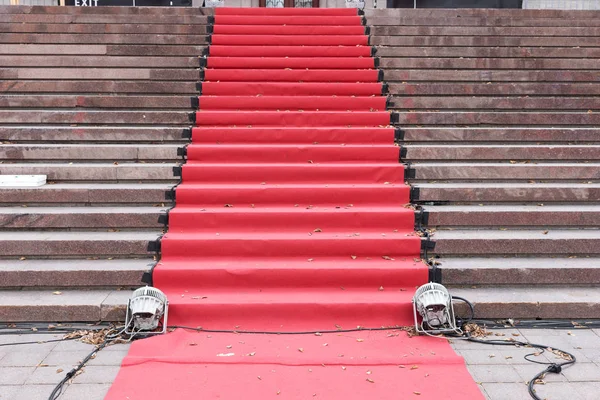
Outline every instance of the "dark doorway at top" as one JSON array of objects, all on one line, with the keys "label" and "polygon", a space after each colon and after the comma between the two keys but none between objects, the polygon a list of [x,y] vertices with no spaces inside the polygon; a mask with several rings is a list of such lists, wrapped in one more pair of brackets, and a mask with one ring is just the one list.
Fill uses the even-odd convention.
[{"label": "dark doorway at top", "polygon": [[[522,0],[416,0],[417,8],[522,8]],[[387,0],[387,8],[414,8],[414,0]]]}]

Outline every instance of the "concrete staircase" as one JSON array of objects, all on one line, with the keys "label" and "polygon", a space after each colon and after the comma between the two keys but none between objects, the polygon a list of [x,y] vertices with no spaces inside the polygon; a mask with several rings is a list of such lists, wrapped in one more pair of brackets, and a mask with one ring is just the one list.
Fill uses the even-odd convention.
[{"label": "concrete staircase", "polygon": [[477,316],[489,318],[600,318],[600,153],[600,11],[574,12],[547,10],[431,10],[390,10],[366,11],[367,19],[391,98],[404,139],[405,158],[413,170],[413,200],[424,208],[436,247],[430,254],[443,283],[452,287],[452,293],[475,302]]},{"label": "concrete staircase", "polygon": [[203,10],[187,8],[61,7],[10,7],[0,7],[0,174],[47,174],[49,183],[41,188],[0,188],[0,321],[69,321],[122,320],[129,289],[141,285],[141,275],[153,264],[153,254],[147,251],[148,242],[160,236],[164,225],[157,218],[171,206],[164,194],[177,182],[172,169],[178,163],[177,148],[186,141],[182,135],[191,126],[192,99],[198,92],[200,57],[206,45],[207,19]]},{"label": "concrete staircase", "polygon": [[[600,13],[547,10],[401,10],[366,10],[366,17],[404,141],[405,159],[412,167],[413,200],[424,207],[436,246],[430,255],[444,284],[476,304],[478,317],[600,318],[600,266],[600,178]],[[38,188],[0,188],[0,321],[69,321],[122,320],[129,289],[140,285],[141,276],[154,261],[146,246],[163,232],[157,217],[171,206],[164,194],[177,182],[172,172],[178,161],[177,148],[184,144],[200,76],[199,60],[206,45],[207,10],[179,8],[158,9],[114,7],[0,7],[0,174],[48,174],[49,184]]]}]

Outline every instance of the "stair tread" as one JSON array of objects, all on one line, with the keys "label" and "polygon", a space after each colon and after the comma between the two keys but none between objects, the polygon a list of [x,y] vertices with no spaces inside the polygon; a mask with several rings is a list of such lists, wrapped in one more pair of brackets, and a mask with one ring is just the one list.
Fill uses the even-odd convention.
[{"label": "stair tread", "polygon": [[594,229],[557,229],[543,230],[541,229],[535,230],[515,229],[511,230],[476,229],[469,230],[465,229],[461,230],[440,230],[436,231],[432,238],[436,241],[451,240],[466,240],[473,241],[496,240],[572,240],[596,240],[600,239],[600,230]]},{"label": "stair tread", "polygon": [[52,260],[28,259],[24,260],[3,260],[0,264],[0,273],[17,272],[29,271],[38,272],[60,272],[64,271],[68,272],[79,271],[100,271],[104,270],[111,271],[126,271],[130,270],[141,271],[146,271],[153,262],[146,259],[124,259],[102,260],[69,259],[61,260],[52,259]]},{"label": "stair tread", "polygon": [[481,257],[457,258],[449,257],[440,259],[441,265],[437,267],[443,270],[485,269],[544,269],[573,269],[571,268],[596,270],[600,259],[594,257],[560,258],[537,257],[533,258],[504,257],[500,258],[496,257]]}]

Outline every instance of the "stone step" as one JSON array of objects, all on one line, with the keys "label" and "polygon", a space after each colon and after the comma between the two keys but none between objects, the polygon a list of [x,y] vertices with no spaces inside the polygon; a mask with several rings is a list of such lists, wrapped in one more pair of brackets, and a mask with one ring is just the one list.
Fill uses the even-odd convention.
[{"label": "stone step", "polygon": [[113,14],[27,14],[10,14],[0,13],[0,23],[30,23],[53,24],[159,24],[169,24],[180,25],[193,24],[202,26],[208,24],[208,17],[199,13],[196,15],[162,15],[158,19],[156,15],[137,15],[133,14],[129,15]]},{"label": "stone step", "polygon": [[486,128],[474,127],[429,127],[425,128],[413,127],[403,128],[404,138],[404,142],[422,142],[426,143],[433,142],[448,142],[452,143],[461,142],[472,142],[476,143],[487,142],[497,142],[501,143],[512,142],[518,143],[522,142],[551,143],[557,142],[566,144],[594,142],[599,142],[596,128],[591,127],[571,128],[573,127],[557,128],[549,127],[545,128],[527,127],[490,127]]},{"label": "stone step", "polygon": [[[207,35],[199,33],[196,35],[182,35],[162,34],[158,35],[136,34],[88,34],[74,35],[66,33],[62,34],[34,33],[9,33],[0,35],[0,43],[14,44],[23,43],[48,44],[125,44],[134,45],[138,44],[155,45],[201,45],[206,43]],[[203,30],[202,25],[198,29]]]},{"label": "stone step", "polygon": [[[600,15],[600,11],[594,10],[569,10],[547,9],[517,9],[503,8],[499,9],[477,8],[461,8],[452,10],[450,19],[457,18],[475,17],[494,18],[509,18],[513,19],[524,18],[559,18],[568,21],[580,19],[597,19]],[[447,19],[449,15],[447,9],[409,9],[403,8],[393,9],[373,9],[369,8],[364,11],[367,18],[380,17],[387,17],[395,20],[395,17],[413,18],[414,17],[431,17]]]},{"label": "stone step", "polygon": [[411,166],[415,171],[415,180],[505,180],[509,181],[516,180],[534,181],[539,180],[568,180],[572,181],[581,180],[597,180],[600,175],[600,163],[518,163],[512,164],[508,162],[504,163],[455,163],[416,163]]},{"label": "stone step", "polygon": [[405,146],[407,152],[402,161],[472,161],[476,160],[521,161],[539,160],[554,161],[564,160],[573,161],[591,161],[600,160],[600,145],[537,145],[533,144],[505,145],[465,145],[453,144],[435,145],[431,144],[417,145],[410,144]]},{"label": "stone step", "polygon": [[200,64],[198,57],[173,56],[165,57],[147,56],[143,57],[135,56],[115,56],[93,55],[5,55],[0,58],[0,67],[33,67],[37,68],[42,67],[79,68],[133,68],[137,69],[146,68],[198,68]]},{"label": "stone step", "polygon": [[37,142],[44,144],[62,142],[66,142],[70,144],[90,142],[95,143],[125,142],[130,144],[147,142],[158,143],[177,143],[183,145],[189,141],[182,137],[188,129],[183,127],[139,126],[106,127],[98,126],[68,127],[46,125],[48,126],[0,126],[0,142],[16,142],[20,143]]},{"label": "stone step", "polygon": [[0,320],[7,322],[62,322],[75,321],[82,322],[115,321],[124,322],[127,302],[132,292],[128,290],[101,289],[91,290],[76,290],[71,289],[58,291],[49,289],[47,290],[0,290]]},{"label": "stone step", "polygon": [[461,70],[453,70],[407,69],[403,70],[391,69],[384,70],[384,80],[387,82],[439,82],[443,83],[462,82],[483,82],[487,83],[498,82],[555,82],[562,83],[571,81],[574,82],[600,82],[598,71],[590,71],[578,70],[572,71],[568,70],[501,70],[483,69]]},{"label": "stone step", "polygon": [[429,253],[441,256],[491,256],[504,255],[533,256],[572,255],[595,255],[600,254],[600,231],[595,229],[578,230],[558,229],[545,230],[541,228],[537,230],[488,230],[479,228],[478,229],[444,230],[436,231],[432,238],[436,243],[434,251]]},{"label": "stone step", "polygon": [[5,161],[28,160],[35,162],[39,162],[45,160],[109,160],[140,161],[147,160],[153,163],[164,161],[174,162],[182,158],[177,155],[178,145],[174,144],[64,144],[40,144],[36,145],[26,144],[5,144],[0,146],[0,159]]},{"label": "stone step", "polygon": [[[535,112],[523,112],[509,111],[503,112],[481,111],[441,112],[432,111],[414,112],[396,112],[394,116],[397,120],[400,126],[415,125],[460,125],[471,126],[486,125],[495,126],[499,125],[504,126],[566,126],[570,127],[579,126],[595,126],[600,125],[600,113],[593,113],[591,110],[587,112],[565,111],[559,113],[543,111]],[[598,76],[600,80],[600,72]]]},{"label": "stone step", "polygon": [[598,70],[600,62],[596,59],[580,58],[563,58],[559,59],[549,58],[537,58],[533,59],[525,58],[469,58],[463,57],[447,58],[399,58],[380,58],[380,66],[385,69],[482,69],[505,70],[554,70],[558,69],[571,70]]},{"label": "stone step", "polygon": [[126,109],[130,110],[141,109],[186,109],[190,111],[194,110],[192,106],[191,96],[160,96],[148,95],[142,96],[126,95],[51,95],[30,94],[26,95],[0,95],[0,108],[56,109],[63,108],[91,108],[100,109],[104,108],[111,109]]},{"label": "stone step", "polygon": [[0,6],[0,14],[40,14],[44,15],[67,14],[77,15],[82,14],[86,15],[91,14],[111,14],[128,15],[132,14],[137,15],[152,15],[156,16],[173,15],[213,15],[213,10],[209,8],[168,7],[135,7],[115,6],[93,7],[67,7],[45,6],[36,5],[30,6],[26,5],[4,6]]},{"label": "stone step", "polygon": [[31,80],[35,79],[42,80],[117,80],[147,80],[192,81],[196,82],[200,77],[198,69],[192,68],[91,68],[34,68],[23,67],[19,68],[0,68],[0,78],[14,80]]},{"label": "stone step", "polygon": [[539,205],[546,202],[577,203],[593,203],[600,202],[600,183],[593,183],[589,184],[579,183],[518,183],[478,182],[476,183],[418,183],[412,185],[418,189],[418,195],[413,196],[413,200],[420,203],[437,202],[472,202],[476,203],[491,202],[499,203],[514,202],[534,202]]},{"label": "stone step", "polygon": [[[396,36],[385,34],[371,35],[369,44],[377,46],[406,46],[429,47],[433,46],[452,47],[578,47],[599,47],[598,37],[583,36],[577,37],[567,37],[547,36],[543,37],[525,36],[451,36],[443,34],[436,36],[428,35],[406,36]],[[22,34],[11,34],[16,36]]]},{"label": "stone step", "polygon": [[47,260],[32,259],[20,260],[3,260],[0,264],[0,284],[3,289],[9,288],[13,289],[24,288],[54,288],[67,287],[71,288],[98,287],[134,287],[141,286],[141,279],[144,272],[149,271],[154,262],[149,259],[116,259],[99,260],[77,259]]},{"label": "stone step", "polygon": [[57,229],[69,230],[92,229],[106,230],[111,229],[153,229],[160,230],[164,228],[164,223],[158,223],[158,216],[166,213],[167,207],[147,207],[142,206],[126,207],[22,207],[0,207],[0,227],[6,230]]},{"label": "stone step", "polygon": [[183,45],[179,46],[154,44],[144,45],[107,45],[103,44],[91,45],[65,44],[46,44],[31,43],[27,44],[3,44],[0,48],[0,54],[15,55],[84,55],[135,56],[197,56],[202,54],[206,47],[201,45]]},{"label": "stone step", "polygon": [[53,258],[58,259],[79,257],[93,257],[104,258],[115,257],[152,259],[153,254],[147,251],[148,242],[156,240],[161,234],[161,230],[139,231],[96,231],[92,232],[84,231],[79,232],[51,231],[38,232],[32,231],[8,231],[0,232],[0,253],[4,259],[37,258]]},{"label": "stone step", "polygon": [[61,163],[28,163],[0,164],[0,174],[5,175],[47,175],[47,181],[75,181],[82,182],[97,181],[112,182],[135,181],[174,181],[177,179],[173,173],[173,168],[179,164],[173,163],[118,163],[114,163],[71,163],[67,164]]},{"label": "stone step", "polygon": [[[485,319],[532,319],[536,318],[545,319],[593,319],[600,318],[600,298],[598,294],[599,287],[593,286],[547,287],[536,285],[529,286],[484,287],[468,288],[451,288],[449,294],[465,298],[473,303],[475,307],[475,317]],[[457,315],[469,316],[466,306],[457,303]]]},{"label": "stone step", "polygon": [[108,93],[118,94],[129,93],[135,94],[139,93],[158,94],[197,95],[197,83],[194,81],[149,81],[139,80],[135,81],[121,80],[63,80],[59,81],[53,80],[44,81],[40,80],[6,80],[0,81],[0,90],[4,93]]},{"label": "stone step", "polygon": [[523,97],[476,97],[472,95],[455,97],[453,96],[442,97],[438,96],[428,96],[424,97],[409,95],[403,96],[390,96],[390,108],[397,110],[432,109],[442,109],[447,110],[451,109],[462,110],[485,109],[496,111],[502,110],[583,110],[583,111],[600,109],[600,97],[531,97],[527,96]]},{"label": "stone step", "polygon": [[93,205],[98,206],[113,205],[147,205],[159,207],[169,206],[172,201],[165,200],[165,192],[170,191],[174,184],[154,183],[122,183],[118,184],[108,183],[58,183],[56,184],[49,184],[39,187],[23,187],[3,188],[0,192],[0,204],[9,206],[25,204],[32,206],[37,204],[47,206],[57,205],[62,206],[66,204],[73,205]]},{"label": "stone step", "polygon": [[508,82],[492,83],[488,82],[484,83],[446,83],[442,82],[436,83],[406,83],[389,83],[388,90],[391,95],[425,96],[432,95],[441,95],[488,96],[493,95],[508,96],[530,96],[531,99],[537,99],[533,96],[573,96],[580,95],[585,96],[600,95],[600,83],[554,83],[532,82],[518,82],[514,83]]},{"label": "stone step", "polygon": [[437,259],[440,263],[442,279],[442,284],[451,286],[468,285],[574,285],[600,284],[600,268],[597,268],[599,259],[586,257],[576,258],[549,258],[545,257],[525,258],[504,257],[500,258],[484,258],[480,257],[466,258],[445,258]]},{"label": "stone step", "polygon": [[527,37],[538,38],[569,37],[596,37],[600,36],[600,26],[587,26],[583,27],[561,26],[554,26],[550,29],[544,26],[540,27],[534,26],[454,26],[409,26],[387,25],[379,24],[378,20],[367,22],[372,25],[371,34],[375,36],[457,36],[476,37],[480,36],[495,37]]},{"label": "stone step", "polygon": [[544,59],[549,58],[600,58],[600,47],[585,47],[581,48],[565,47],[376,47],[376,56],[381,57],[412,57],[435,58],[450,57],[448,58],[463,57],[488,58],[540,58]]},{"label": "stone step", "polygon": [[525,205],[512,204],[506,205],[456,205],[424,206],[425,211],[429,213],[427,226],[432,228],[461,227],[485,227],[498,226],[519,228],[552,226],[595,227],[600,226],[600,205],[548,205],[541,204]]},{"label": "stone step", "polygon": [[[0,33],[59,33],[82,34],[152,34],[150,35],[160,34],[195,35],[207,33],[205,23],[199,23],[192,21],[187,24],[169,24],[149,23],[145,22],[141,23],[98,23],[92,22],[76,23],[51,23],[43,22],[39,20],[35,22],[22,22],[18,21],[14,23],[0,23]],[[159,18],[153,18],[154,21]]]},{"label": "stone step", "polygon": [[[588,16],[575,16],[568,18],[546,18],[548,17],[535,18],[519,15],[497,17],[484,14],[476,16],[464,16],[445,13],[447,14],[435,16],[422,12],[412,17],[390,13],[388,12],[395,9],[387,9],[385,14],[377,15],[369,15],[369,12],[374,10],[366,9],[368,25],[379,26],[440,26],[483,27],[495,26],[504,27],[595,27],[600,26],[598,20]],[[461,13],[460,9],[455,12]]]},{"label": "stone step", "polygon": [[38,110],[34,111],[22,110],[0,110],[0,124],[47,124],[66,125],[70,124],[77,125],[97,125],[101,124],[114,125],[122,124],[159,125],[176,125],[191,126],[190,111],[157,111],[143,110],[127,111],[119,110],[111,111],[107,110],[97,111],[87,110],[83,111],[61,110]]}]

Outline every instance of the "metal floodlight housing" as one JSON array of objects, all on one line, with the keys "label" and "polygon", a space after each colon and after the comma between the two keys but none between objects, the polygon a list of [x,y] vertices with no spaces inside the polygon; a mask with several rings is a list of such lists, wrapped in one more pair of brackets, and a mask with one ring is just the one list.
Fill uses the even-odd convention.
[{"label": "metal floodlight housing", "polygon": [[[461,331],[456,326],[454,311],[451,297],[447,289],[441,284],[430,282],[418,288],[413,298],[413,309],[416,332],[435,334],[454,332],[458,333]],[[417,313],[421,316],[423,322],[419,323]]]},{"label": "metal floodlight housing", "polygon": [[[157,288],[146,286],[135,290],[128,302],[127,312],[125,326],[125,334],[139,334],[142,330],[145,335],[158,334],[166,333],[168,314],[168,303],[166,295]],[[151,332],[157,329],[160,321],[164,315],[162,330],[158,332]]]}]

